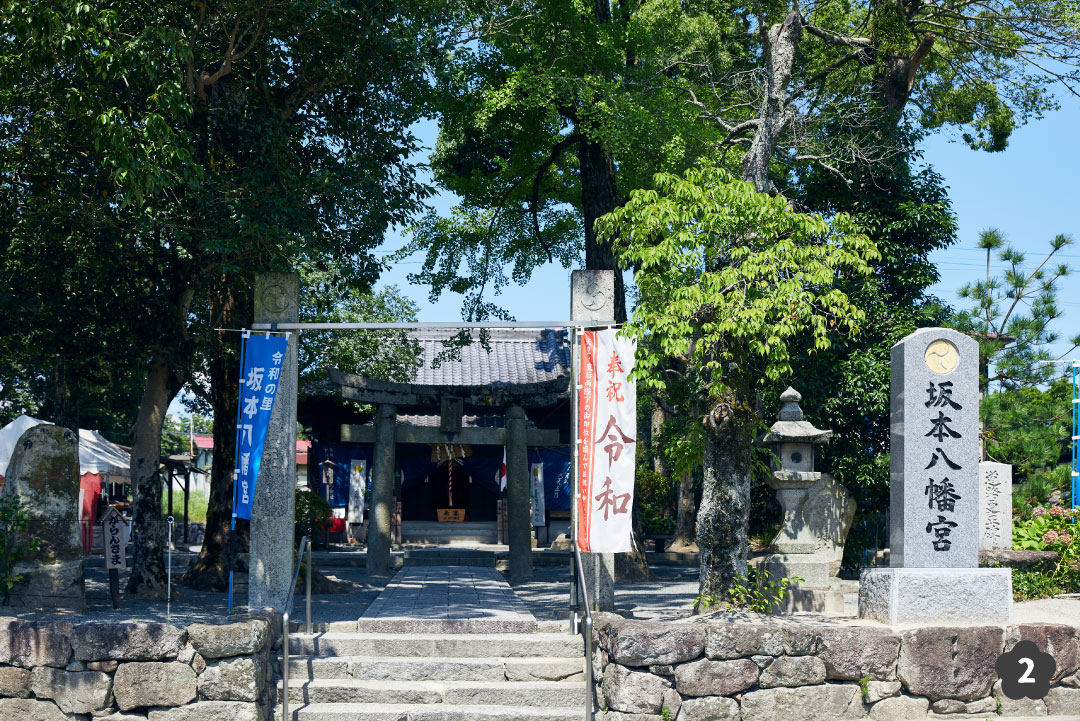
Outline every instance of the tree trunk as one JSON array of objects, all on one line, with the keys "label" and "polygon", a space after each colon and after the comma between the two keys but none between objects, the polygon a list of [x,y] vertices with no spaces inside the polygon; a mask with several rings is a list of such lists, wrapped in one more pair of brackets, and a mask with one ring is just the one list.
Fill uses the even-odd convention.
[{"label": "tree trunk", "polygon": [[678,483],[677,518],[675,530],[665,550],[669,552],[679,553],[698,552],[698,546],[695,540],[695,525],[697,506],[695,499],[693,474],[689,472],[681,474]]},{"label": "tree trunk", "polygon": [[78,378],[74,376],[72,365],[69,359],[63,355],[63,349],[53,364],[53,379],[54,403],[53,422],[57,425],[71,429],[77,436],[79,431],[79,406],[78,391],[79,385]]},{"label": "tree trunk", "polygon": [[600,144],[585,138],[579,143],[579,161],[581,184],[581,200],[585,230],[585,268],[593,270],[615,269],[615,321],[621,323],[627,319],[625,293],[621,270],[616,263],[611,243],[599,243],[594,225],[598,218],[615,210],[620,205],[613,159]]},{"label": "tree trunk", "polygon": [[751,455],[753,427],[752,419],[743,417],[744,413],[733,413],[729,406],[720,404],[709,415],[705,437],[703,493],[698,515],[697,532],[700,566],[699,592],[723,601],[733,581],[747,574]]},{"label": "tree trunk", "polygon": [[873,91],[887,114],[889,130],[896,129],[914,87],[917,71],[921,64],[929,54],[935,41],[935,36],[928,32],[923,35],[912,56],[891,52],[883,59],[879,73],[875,77],[872,84]]},{"label": "tree trunk", "polygon": [[652,454],[652,463],[654,472],[661,477],[667,478],[669,474],[666,457],[662,449],[659,445],[659,439],[661,436],[663,423],[666,419],[666,415],[663,409],[658,404],[652,409],[650,421],[650,446]]},{"label": "tree trunk", "polygon": [[[208,363],[214,419],[213,434],[213,456],[204,541],[198,556],[183,576],[182,583],[195,589],[220,592],[227,591],[228,583],[233,483],[235,459],[236,421],[240,375],[237,334],[223,334],[216,343]],[[234,287],[243,287],[242,283],[235,286],[222,282],[211,297],[211,317],[217,327],[238,328],[250,326],[252,303],[248,293],[234,293]],[[246,550],[247,520],[240,519],[237,523],[237,552],[242,553]]]},{"label": "tree trunk", "polygon": [[132,545],[134,550],[132,570],[127,589],[135,598],[161,600],[166,599],[166,571],[164,553],[166,543],[162,507],[162,477],[160,471],[160,454],[161,432],[167,408],[182,386],[162,349],[158,348],[154,352],[145,384],[139,413],[133,428],[134,440],[131,455],[131,475],[134,499],[134,515]]},{"label": "tree trunk", "polygon": [[764,101],[758,115],[758,125],[748,150],[743,159],[742,179],[751,182],[759,192],[769,192],[772,187],[768,177],[769,164],[784,128],[790,120],[787,107],[788,91],[798,43],[802,30],[801,15],[793,10],[781,24],[773,25],[768,31],[768,44],[765,49],[766,69],[766,85]]}]

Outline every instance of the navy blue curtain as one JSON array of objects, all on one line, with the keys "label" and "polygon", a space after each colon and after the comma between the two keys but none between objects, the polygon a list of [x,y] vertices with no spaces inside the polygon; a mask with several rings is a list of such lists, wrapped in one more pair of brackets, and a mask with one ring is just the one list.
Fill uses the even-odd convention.
[{"label": "navy blue curtain", "polygon": [[308,487],[322,497],[325,497],[326,490],[323,484],[323,462],[328,460],[333,463],[334,475],[333,483],[330,487],[330,506],[335,507],[346,507],[348,502],[350,466],[352,459],[366,460],[368,471],[367,485],[365,497],[370,497],[371,468],[373,461],[373,447],[369,445],[345,444],[330,444],[313,441],[312,452],[316,462],[314,466],[309,465],[308,476]]},{"label": "navy blue curtain", "polygon": [[571,459],[569,449],[563,448],[529,448],[529,463],[542,463],[545,491],[545,505],[547,510],[569,510],[571,506]]}]

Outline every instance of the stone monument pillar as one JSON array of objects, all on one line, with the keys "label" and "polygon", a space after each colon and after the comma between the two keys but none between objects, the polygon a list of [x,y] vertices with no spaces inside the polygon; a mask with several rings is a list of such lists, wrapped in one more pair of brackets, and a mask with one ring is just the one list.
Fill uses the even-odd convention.
[{"label": "stone monument pillar", "polygon": [[759,567],[775,579],[798,577],[804,580],[794,585],[779,611],[814,611],[840,615],[844,612],[843,593],[836,585],[845,541],[857,506],[843,486],[837,483],[831,475],[814,470],[815,446],[829,441],[833,432],[819,430],[806,420],[800,407],[801,395],[791,387],[779,397],[782,404],[778,420],[756,443],[775,449],[776,455],[769,485],[774,488],[783,511],[783,525],[770,546],[774,553],[761,559]]},{"label": "stone monument pillar", "polygon": [[979,463],[979,550],[1012,549],[1012,466],[1008,464],[984,461]]},{"label": "stone monument pillar", "polygon": [[[611,323],[615,317],[615,270],[574,270],[571,275],[571,320],[595,321],[599,324]],[[614,611],[614,553],[582,553],[583,572],[587,586],[587,596],[600,611]],[[577,499],[572,504],[576,520]]]},{"label": "stone monument pillar", "polygon": [[[269,426],[252,506],[249,565],[249,607],[253,609],[272,608],[283,610],[287,602],[292,578],[295,516],[297,365],[298,331],[291,331]],[[299,275],[294,273],[267,273],[256,277],[254,319],[255,323],[298,322]]]},{"label": "stone monument pillar", "polygon": [[17,498],[23,511],[29,516],[27,528],[17,536],[19,545],[36,539],[40,544],[39,550],[28,553],[12,570],[24,579],[10,592],[9,603],[13,607],[66,609],[85,612],[85,586],[78,506],[80,481],[79,476],[78,437],[69,429],[52,425],[37,425],[26,430],[16,443],[9,465],[2,496]]},{"label": "stone monument pillar", "polygon": [[943,328],[923,328],[907,336],[891,349],[890,569],[865,569],[860,580],[859,616],[893,624],[914,623],[1010,623],[1012,618],[1011,569],[978,569],[979,535],[978,438],[978,342],[957,331]]},{"label": "stone monument pillar", "polygon": [[397,412],[396,405],[380,404],[377,409],[375,423],[375,437],[372,482],[371,514],[369,519],[366,556],[366,571],[372,575],[386,575],[390,574],[391,527],[396,465],[396,441],[395,437]]},{"label": "stone monument pillar", "polygon": [[509,560],[510,579],[513,584],[530,580],[533,574],[532,559],[530,497],[530,480],[527,449],[527,417],[522,407],[514,406],[508,409],[506,419],[507,499]]}]

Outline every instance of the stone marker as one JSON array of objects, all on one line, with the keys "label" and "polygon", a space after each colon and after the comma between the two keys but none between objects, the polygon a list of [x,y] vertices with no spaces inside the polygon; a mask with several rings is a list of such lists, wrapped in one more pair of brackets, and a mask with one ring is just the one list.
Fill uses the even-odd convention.
[{"label": "stone marker", "polygon": [[32,539],[40,541],[40,550],[28,553],[12,570],[24,579],[12,590],[9,600],[10,606],[36,608],[60,608],[83,612],[85,608],[85,584],[78,512],[79,476],[78,438],[71,430],[58,426],[42,424],[28,429],[16,443],[3,489],[4,496],[16,496],[29,518],[26,530],[18,534],[20,544]]},{"label": "stone marker", "polygon": [[[292,577],[295,513],[296,447],[297,332],[291,331],[270,421],[253,502],[250,532],[249,581],[249,607],[253,609],[272,608],[283,610],[287,601]],[[254,319],[255,323],[298,322],[299,276],[293,273],[268,273],[256,277]]]},{"label": "stone marker", "polygon": [[977,569],[980,534],[978,452],[978,344],[974,339],[949,328],[923,328],[909,335],[891,348],[891,378],[890,569],[864,569],[860,582],[859,615],[888,623],[1010,623],[1012,618],[1011,569]]},{"label": "stone marker", "polygon": [[979,550],[1012,549],[1012,466],[1008,464],[984,461],[979,463],[979,507],[980,525]]},{"label": "stone marker", "polygon": [[772,463],[772,477],[766,481],[775,490],[783,512],[782,527],[770,545],[772,554],[761,559],[759,568],[766,570],[774,580],[798,577],[804,580],[794,584],[778,611],[816,611],[834,614],[843,614],[843,592],[837,587],[845,540],[856,510],[856,504],[846,489],[827,474],[815,470],[815,446],[829,441],[832,431],[818,429],[805,419],[800,404],[802,397],[795,389],[789,388],[779,397],[782,404],[777,422],[756,443],[774,449],[776,456]]},{"label": "stone marker", "polygon": [[[571,273],[571,320],[612,322],[615,317],[615,270],[576,270]],[[582,562],[588,600],[600,611],[614,611],[614,554],[582,553]],[[576,521],[576,500],[572,504]],[[574,364],[578,363],[580,359],[574,358]]]}]

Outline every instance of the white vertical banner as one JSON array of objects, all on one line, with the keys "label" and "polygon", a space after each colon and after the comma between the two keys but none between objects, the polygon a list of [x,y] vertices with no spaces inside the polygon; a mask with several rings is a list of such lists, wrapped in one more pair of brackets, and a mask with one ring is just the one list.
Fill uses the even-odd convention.
[{"label": "white vertical banner", "polygon": [[353,524],[361,524],[363,519],[367,473],[366,459],[353,459],[350,463],[350,477],[347,522]]},{"label": "white vertical banner", "polygon": [[546,504],[544,488],[543,463],[532,463],[530,466],[532,522],[531,525],[536,526],[542,526],[546,525]]},{"label": "white vertical banner", "polygon": [[632,548],[632,520],[637,422],[635,384],[627,378],[633,368],[635,345],[632,339],[618,337],[614,329],[582,332],[579,360],[578,444],[578,507],[576,537],[580,551],[607,553],[629,552]]}]

